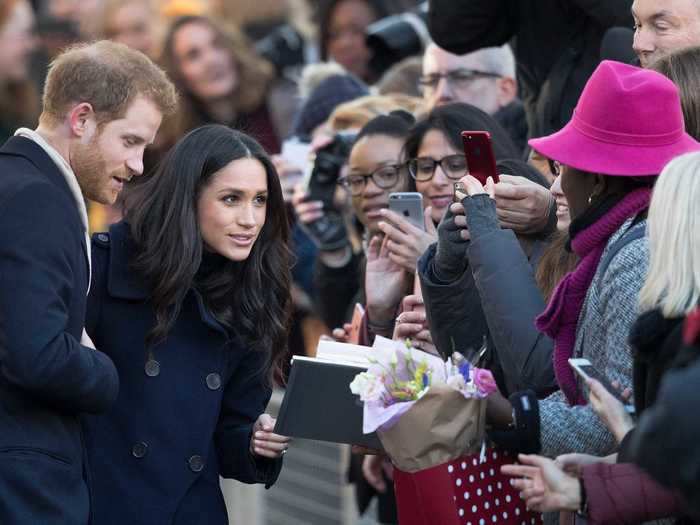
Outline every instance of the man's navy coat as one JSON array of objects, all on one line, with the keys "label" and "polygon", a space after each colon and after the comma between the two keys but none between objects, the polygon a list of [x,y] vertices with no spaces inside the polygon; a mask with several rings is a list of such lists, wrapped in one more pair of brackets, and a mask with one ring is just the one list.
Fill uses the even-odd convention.
[{"label": "man's navy coat", "polygon": [[80,345],[85,316],[89,271],[83,226],[75,201],[61,172],[41,147],[27,138],[13,137],[0,149],[0,524],[86,524],[89,513],[88,487],[85,480],[84,445],[79,415],[84,412],[96,413],[104,410],[115,400],[118,390],[118,377],[114,365],[106,355]]}]

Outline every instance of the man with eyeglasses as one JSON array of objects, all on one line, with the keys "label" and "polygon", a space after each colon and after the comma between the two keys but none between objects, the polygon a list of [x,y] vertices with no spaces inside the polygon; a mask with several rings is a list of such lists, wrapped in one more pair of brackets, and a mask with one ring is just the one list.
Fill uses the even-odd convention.
[{"label": "man with eyeglasses", "polygon": [[465,55],[454,55],[431,42],[426,48],[423,58],[423,73],[419,80],[419,86],[428,110],[438,106],[456,102],[468,103],[491,115],[506,129],[516,145],[521,151],[525,148],[528,130],[522,103],[517,99],[517,84],[515,78],[515,60],[509,45],[481,49]]}]

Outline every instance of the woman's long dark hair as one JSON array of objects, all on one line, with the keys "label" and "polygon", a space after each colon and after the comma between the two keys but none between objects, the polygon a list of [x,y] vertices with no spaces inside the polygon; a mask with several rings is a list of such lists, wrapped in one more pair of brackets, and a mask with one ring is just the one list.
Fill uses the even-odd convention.
[{"label": "woman's long dark hair", "polygon": [[156,322],[145,342],[149,348],[166,338],[181,310],[184,298],[193,287],[203,258],[204,246],[197,218],[197,204],[200,193],[212,180],[213,175],[233,161],[244,158],[255,158],[265,167],[268,195],[265,223],[247,259],[240,262],[225,260],[196,285],[208,307],[223,325],[240,336],[244,343],[266,354],[266,370],[275,372],[285,353],[290,305],[290,253],[288,247],[288,226],[281,186],[275,168],[261,146],[251,137],[222,125],[208,125],[193,130],[178,142],[150,178],[131,192],[126,201],[126,220],[129,224],[138,254],[133,263],[133,269],[141,274],[151,286]]},{"label": "woman's long dark hair", "polygon": [[442,132],[455,150],[459,151],[463,150],[461,131],[488,131],[491,136],[494,155],[497,160],[520,158],[520,153],[505,129],[491,116],[472,105],[461,103],[455,103],[438,107],[434,109],[414,126],[405,143],[404,150],[404,159],[411,159],[416,157],[425,136],[430,130],[437,130]]}]

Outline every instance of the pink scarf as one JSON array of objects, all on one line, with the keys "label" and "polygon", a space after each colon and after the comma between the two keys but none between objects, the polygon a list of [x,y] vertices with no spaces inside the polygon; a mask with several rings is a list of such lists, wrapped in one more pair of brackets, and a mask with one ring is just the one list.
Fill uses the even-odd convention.
[{"label": "pink scarf", "polygon": [[567,274],[557,287],[546,309],[535,321],[537,329],[556,340],[553,359],[556,378],[561,389],[571,405],[586,405],[586,399],[578,388],[575,375],[567,360],[573,356],[578,321],[585,297],[598,267],[603,252],[611,236],[630,218],[649,207],[651,189],[644,188],[633,191],[626,196],[600,219],[577,234],[571,242],[572,249],[581,259],[575,270]]}]

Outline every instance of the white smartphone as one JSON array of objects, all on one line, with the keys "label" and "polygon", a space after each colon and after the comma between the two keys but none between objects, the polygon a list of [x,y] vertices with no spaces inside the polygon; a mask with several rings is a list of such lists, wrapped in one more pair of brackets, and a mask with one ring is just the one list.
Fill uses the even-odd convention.
[{"label": "white smartphone", "polygon": [[595,379],[601,383],[611,394],[623,404],[628,412],[633,411],[633,405],[630,404],[628,400],[624,399],[618,389],[614,388],[612,384],[603,373],[596,369],[588,359],[580,358],[570,359],[568,361],[571,367],[584,379]]},{"label": "white smartphone", "polygon": [[422,195],[417,192],[395,192],[389,194],[389,209],[400,215],[421,230],[425,230],[425,223],[423,213],[423,202]]}]

